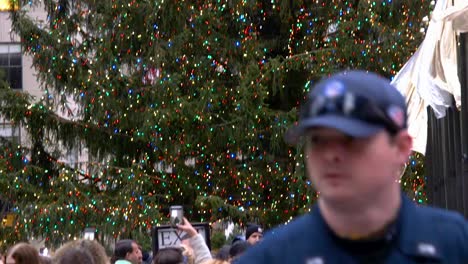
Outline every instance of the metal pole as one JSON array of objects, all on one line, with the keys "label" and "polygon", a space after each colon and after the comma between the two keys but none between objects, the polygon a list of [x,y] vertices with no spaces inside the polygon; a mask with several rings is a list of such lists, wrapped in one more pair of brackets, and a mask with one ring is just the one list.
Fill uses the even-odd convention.
[{"label": "metal pole", "polygon": [[461,88],[461,110],[460,115],[461,149],[462,180],[463,189],[461,198],[463,202],[463,212],[465,216],[468,216],[468,200],[467,202],[468,194],[468,127],[468,91],[467,93],[468,85],[468,48],[467,44],[468,40],[468,33],[463,33],[458,38],[459,42],[458,63],[459,67],[458,74],[460,80]]}]

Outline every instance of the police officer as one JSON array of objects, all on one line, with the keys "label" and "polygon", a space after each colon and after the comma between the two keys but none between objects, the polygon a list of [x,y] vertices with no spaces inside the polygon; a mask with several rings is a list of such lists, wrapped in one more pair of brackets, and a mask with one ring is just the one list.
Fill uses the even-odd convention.
[{"label": "police officer", "polygon": [[341,263],[468,263],[468,225],[464,218],[458,213],[417,205],[402,194],[398,179],[412,148],[412,139],[407,131],[407,117],[405,99],[387,80],[375,74],[358,71],[349,71],[334,75],[318,83],[311,91],[301,110],[298,124],[287,131],[285,138],[291,143],[305,142],[305,161],[309,177],[319,194],[318,201],[309,214],[303,216],[286,225],[269,232],[263,241],[247,251],[238,263],[299,263],[318,264]]}]

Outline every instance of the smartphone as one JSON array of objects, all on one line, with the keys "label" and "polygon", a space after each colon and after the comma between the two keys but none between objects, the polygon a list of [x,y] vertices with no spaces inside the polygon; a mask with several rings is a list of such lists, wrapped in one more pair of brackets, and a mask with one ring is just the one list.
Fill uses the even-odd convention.
[{"label": "smartphone", "polygon": [[173,205],[175,206],[170,206],[170,222],[172,226],[175,226],[179,224],[183,224],[184,213],[183,212],[183,207],[179,205]]}]

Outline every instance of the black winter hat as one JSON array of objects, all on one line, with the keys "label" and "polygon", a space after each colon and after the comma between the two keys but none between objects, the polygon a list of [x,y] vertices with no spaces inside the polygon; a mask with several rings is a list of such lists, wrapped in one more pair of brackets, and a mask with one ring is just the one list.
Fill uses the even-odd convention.
[{"label": "black winter hat", "polygon": [[257,232],[262,234],[263,233],[263,229],[259,226],[254,224],[250,225],[249,225],[246,230],[246,241],[253,233]]}]

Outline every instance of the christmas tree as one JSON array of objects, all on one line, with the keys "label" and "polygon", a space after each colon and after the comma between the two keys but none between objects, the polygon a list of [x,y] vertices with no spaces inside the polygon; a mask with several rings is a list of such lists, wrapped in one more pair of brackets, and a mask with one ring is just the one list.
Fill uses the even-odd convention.
[{"label": "christmas tree", "polygon": [[[297,119],[297,108],[315,82],[325,76],[343,69],[366,69],[392,78],[423,40],[424,17],[430,15],[431,1],[362,0],[334,1],[231,0],[203,1],[91,1],[44,0],[26,2],[20,9],[11,12],[13,31],[21,37],[24,53],[31,56],[45,96],[35,99],[2,85],[0,114],[16,124],[26,127],[32,142],[27,147],[4,142],[0,162],[2,200],[11,202],[11,208],[18,216],[14,231],[15,236],[45,237],[51,245],[78,236],[86,226],[97,227],[98,237],[133,237],[146,232],[153,226],[167,223],[169,205],[183,205],[187,216],[194,221],[212,221],[223,218],[238,222],[257,221],[267,227],[283,223],[306,211],[316,198],[303,167],[301,147],[288,147],[283,140],[283,134]],[[90,161],[83,170],[61,161],[64,151],[87,150]],[[27,15],[30,8],[46,8],[47,24],[39,24]],[[77,113],[70,110],[71,98],[79,106]],[[57,115],[63,109],[69,110],[69,116]]]}]

